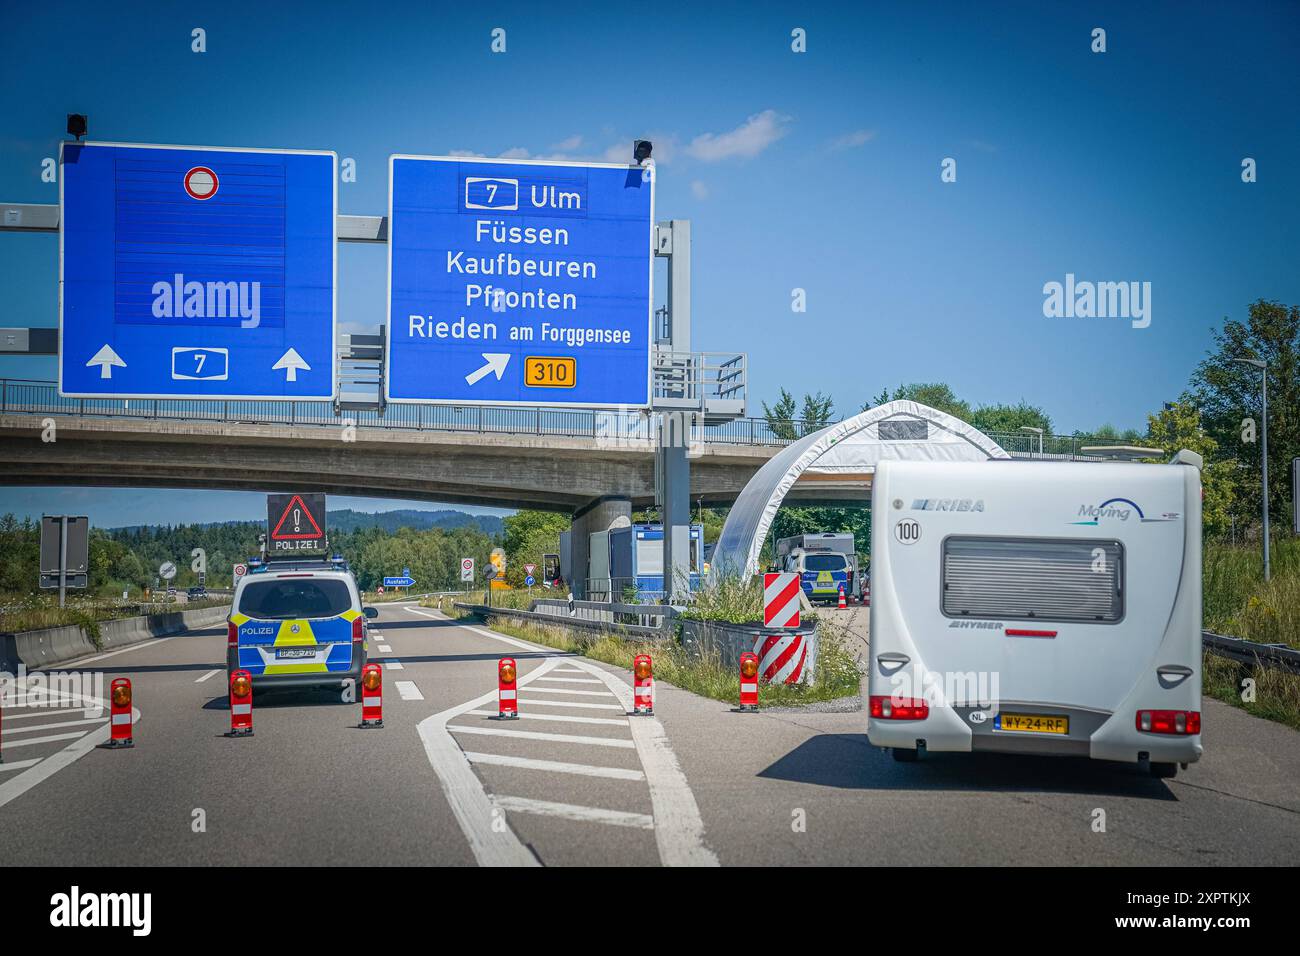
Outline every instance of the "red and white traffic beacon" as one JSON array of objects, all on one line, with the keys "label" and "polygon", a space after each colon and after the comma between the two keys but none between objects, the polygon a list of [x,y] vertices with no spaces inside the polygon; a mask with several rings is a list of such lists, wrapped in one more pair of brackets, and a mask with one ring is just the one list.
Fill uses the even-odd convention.
[{"label": "red and white traffic beacon", "polygon": [[499,693],[499,719],[518,719],[517,676],[517,670],[516,661],[512,658],[501,658],[498,665]]},{"label": "red and white traffic beacon", "polygon": [[744,712],[758,712],[758,674],[760,662],[758,656],[752,652],[745,652],[740,655],[739,666],[739,711]]},{"label": "red and white traffic beacon", "polygon": [[133,697],[131,681],[125,677],[112,680],[110,687],[111,734],[110,739],[104,746],[108,749],[130,748],[134,746],[133,739],[132,714]]},{"label": "red and white traffic beacon", "polygon": [[231,718],[231,728],[224,736],[231,737],[253,736],[252,695],[251,675],[245,670],[237,670],[231,673],[229,695],[229,702]]},{"label": "red and white traffic beacon", "polygon": [[637,655],[634,660],[633,674],[634,678],[634,715],[653,715],[653,677],[652,660],[649,655]]},{"label": "red and white traffic beacon", "polygon": [[383,728],[382,709],[383,700],[382,681],[382,670],[379,664],[366,664],[363,670],[361,680],[362,720],[360,728]]}]

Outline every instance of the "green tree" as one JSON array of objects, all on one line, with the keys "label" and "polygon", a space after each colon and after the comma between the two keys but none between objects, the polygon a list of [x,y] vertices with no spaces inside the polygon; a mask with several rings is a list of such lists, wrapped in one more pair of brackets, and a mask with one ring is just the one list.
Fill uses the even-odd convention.
[{"label": "green tree", "polygon": [[504,547],[507,555],[506,582],[513,587],[523,587],[526,574],[523,564],[532,563],[541,568],[543,553],[559,553],[559,537],[561,532],[569,529],[571,520],[567,515],[545,511],[523,510],[503,519],[504,537]]},{"label": "green tree", "polygon": [[958,399],[950,387],[945,383],[911,383],[897,387],[891,397],[886,389],[877,399],[875,405],[883,404],[887,401],[908,400],[934,408],[952,415],[969,423],[973,414],[969,403]]},{"label": "green tree", "polygon": [[1023,401],[1015,405],[1002,404],[984,405],[977,407],[968,420],[970,424],[984,432],[995,432],[1006,433],[1015,432],[1024,427],[1041,428],[1047,434],[1052,434],[1052,424],[1050,416],[1040,407],[1031,405]]},{"label": "green tree", "polygon": [[793,395],[781,387],[779,400],[771,407],[763,401],[763,415],[774,435],[782,439],[793,440],[830,424],[834,414],[833,399],[818,391],[815,395],[806,393],[803,398],[802,407],[798,406]]},{"label": "green tree", "polygon": [[[1260,372],[1256,368],[1233,361],[1238,358],[1252,358],[1267,362],[1269,446],[1269,512],[1276,523],[1287,522],[1290,502],[1290,460],[1300,453],[1300,307],[1260,299],[1249,305],[1245,321],[1225,318],[1223,328],[1214,332],[1214,347],[1196,369],[1191,379],[1191,394],[1201,413],[1202,424],[1226,457],[1236,458],[1246,466],[1238,471],[1235,500],[1238,522],[1257,521],[1260,510],[1261,422]],[[1253,430],[1244,420],[1253,420]]]},{"label": "green tree", "polygon": [[1204,532],[1208,536],[1218,537],[1228,534],[1235,497],[1238,467],[1236,461],[1220,459],[1218,443],[1202,429],[1200,412],[1186,397],[1180,401],[1168,404],[1163,411],[1148,416],[1148,430],[1144,443],[1161,448],[1167,459],[1184,448],[1201,455],[1205,463],[1202,472],[1203,501],[1202,506]]}]

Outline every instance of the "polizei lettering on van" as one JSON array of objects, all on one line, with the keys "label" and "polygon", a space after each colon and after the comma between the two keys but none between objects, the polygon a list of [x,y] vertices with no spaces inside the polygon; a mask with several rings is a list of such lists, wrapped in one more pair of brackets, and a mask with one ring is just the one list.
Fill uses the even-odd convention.
[{"label": "polizei lettering on van", "polygon": [[985,508],[983,500],[974,499],[914,499],[911,510],[961,512],[983,512]]}]

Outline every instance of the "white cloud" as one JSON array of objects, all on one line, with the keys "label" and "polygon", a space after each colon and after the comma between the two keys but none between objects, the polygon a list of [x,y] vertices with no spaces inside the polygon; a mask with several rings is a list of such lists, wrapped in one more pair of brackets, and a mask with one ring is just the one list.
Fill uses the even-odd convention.
[{"label": "white cloud", "polygon": [[733,130],[719,134],[705,133],[695,137],[686,148],[687,154],[703,162],[715,162],[738,157],[749,158],[756,156],[785,134],[790,117],[779,114],[774,110],[769,109],[751,116],[740,126]]},{"label": "white cloud", "polygon": [[859,129],[839,137],[832,141],[831,148],[836,150],[854,148],[859,147],[874,139],[877,135],[878,131],[874,129]]},{"label": "white cloud", "polygon": [[691,191],[694,197],[698,200],[703,200],[707,199],[709,195],[709,191],[706,185],[701,180],[693,180],[690,185]]},{"label": "white cloud", "polygon": [[469,150],[463,150],[455,149],[448,152],[449,156],[457,157],[480,158],[485,158],[485,154]]},{"label": "white cloud", "polygon": [[526,148],[520,147],[514,147],[499,154],[499,158],[508,159],[529,159],[530,153]]},{"label": "white cloud", "polygon": [[550,148],[560,154],[569,153],[580,148],[584,142],[583,137],[579,134],[575,134],[555,144]]}]

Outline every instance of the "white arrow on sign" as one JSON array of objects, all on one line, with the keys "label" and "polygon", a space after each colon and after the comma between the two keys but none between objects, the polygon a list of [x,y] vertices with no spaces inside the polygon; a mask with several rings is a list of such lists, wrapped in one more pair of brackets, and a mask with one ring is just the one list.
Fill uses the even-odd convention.
[{"label": "white arrow on sign", "polygon": [[111,379],[112,367],[126,367],[126,364],[109,345],[105,344],[86,364],[86,367],[100,366],[100,379]]},{"label": "white arrow on sign", "polygon": [[507,353],[482,353],[483,358],[487,360],[486,364],[465,377],[467,384],[473,385],[490,373],[495,373],[497,380],[501,379],[511,356]]},{"label": "white arrow on sign", "polygon": [[296,375],[299,370],[310,371],[311,368],[292,346],[272,367],[273,370],[286,369],[286,382],[296,382]]}]

